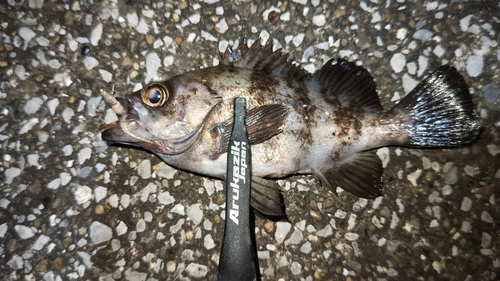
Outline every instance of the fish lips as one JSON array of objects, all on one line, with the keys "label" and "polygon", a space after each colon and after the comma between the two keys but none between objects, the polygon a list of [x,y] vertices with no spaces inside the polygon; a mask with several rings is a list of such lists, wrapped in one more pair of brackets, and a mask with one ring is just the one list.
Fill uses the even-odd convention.
[{"label": "fish lips", "polygon": [[121,124],[117,121],[110,124],[105,124],[101,125],[99,129],[101,132],[101,136],[103,140],[109,143],[115,143],[124,144],[142,147],[149,142],[144,141],[134,137],[126,133],[120,125]]},{"label": "fish lips", "polygon": [[102,135],[102,139],[108,142],[130,145],[144,148],[145,149],[157,154],[176,155],[183,153],[191,147],[195,143],[203,129],[205,124],[212,113],[220,104],[220,102],[213,106],[204,118],[202,122],[195,128],[195,130],[181,137],[169,139],[153,139],[149,140],[137,138],[132,134],[127,132],[129,130],[126,124],[117,121],[110,124],[105,124],[100,126],[100,130]]}]

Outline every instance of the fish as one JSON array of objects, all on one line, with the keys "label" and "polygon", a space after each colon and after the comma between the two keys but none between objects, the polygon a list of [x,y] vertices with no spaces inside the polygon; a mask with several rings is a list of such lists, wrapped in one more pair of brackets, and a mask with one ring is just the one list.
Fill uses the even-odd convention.
[{"label": "fish", "polygon": [[337,186],[359,197],[372,199],[382,195],[383,181],[383,165],[376,153],[377,148],[391,146],[418,148],[451,148],[469,146],[481,136],[482,124],[464,79],[455,67],[448,65],[440,66],[390,109],[384,110],[380,101],[373,78],[366,69],[342,58],[328,60],[318,72],[310,74],[288,59],[288,55],[270,44],[263,46],[257,41],[249,47],[245,39],[236,48],[220,54],[220,65],[186,72],[162,81],[151,82],[141,89],[122,98],[107,95],[105,99],[119,116],[119,121],[101,126],[101,138],[111,144],[123,144],[142,148],[153,153],[170,166],[193,173],[224,180],[226,175],[226,162],[233,119],[233,99],[243,96],[247,102],[246,126],[251,150],[251,205],[258,214],[273,218],[286,217],[283,195],[277,180],[293,175],[311,175],[335,193]]}]

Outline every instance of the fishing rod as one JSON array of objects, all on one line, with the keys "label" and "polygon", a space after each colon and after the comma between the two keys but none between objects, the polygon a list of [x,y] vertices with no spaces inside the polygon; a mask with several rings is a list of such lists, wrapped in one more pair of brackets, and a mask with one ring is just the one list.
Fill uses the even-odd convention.
[{"label": "fishing rod", "polygon": [[226,191],[226,208],[225,229],[220,258],[218,272],[218,281],[260,281],[260,275],[258,263],[256,255],[256,248],[254,232],[254,217],[250,205],[251,160],[250,147],[245,121],[246,115],[246,99],[239,97],[234,100],[234,119],[232,131],[229,143],[227,156]]}]

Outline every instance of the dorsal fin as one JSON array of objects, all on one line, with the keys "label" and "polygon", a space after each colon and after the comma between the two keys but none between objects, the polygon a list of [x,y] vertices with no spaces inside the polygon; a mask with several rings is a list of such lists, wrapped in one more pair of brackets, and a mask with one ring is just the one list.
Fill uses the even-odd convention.
[{"label": "dorsal fin", "polygon": [[259,70],[271,73],[277,76],[283,76],[297,80],[302,80],[310,75],[298,66],[287,60],[289,54],[282,54],[280,49],[272,52],[273,45],[270,43],[262,47],[259,39],[249,48],[247,47],[245,39],[239,45],[237,49],[233,51],[231,51],[229,46],[225,52],[220,54],[220,63],[224,65],[231,65],[237,67],[249,69]]},{"label": "dorsal fin", "polygon": [[315,73],[310,82],[320,84],[318,85],[326,91],[319,91],[329,95],[335,95],[340,99],[356,105],[369,112],[378,112],[382,111],[382,107],[376,91],[376,85],[371,75],[366,69],[351,62],[341,59],[332,59],[327,62],[319,71]]}]

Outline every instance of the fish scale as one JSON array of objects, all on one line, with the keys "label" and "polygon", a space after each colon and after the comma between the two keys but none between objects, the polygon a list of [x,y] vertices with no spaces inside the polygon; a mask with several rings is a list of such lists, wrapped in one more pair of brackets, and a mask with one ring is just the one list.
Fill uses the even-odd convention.
[{"label": "fish scale", "polygon": [[460,147],[473,143],[481,134],[481,124],[465,82],[456,69],[450,66],[441,66],[391,109],[383,112],[373,79],[367,70],[343,59],[331,59],[313,76],[287,60],[288,56],[279,50],[272,51],[272,45],[261,46],[257,41],[250,48],[243,42],[232,54],[228,51],[221,55],[220,65],[180,74],[162,82],[154,82],[118,101],[107,98],[120,118],[118,122],[101,127],[103,140],[113,143],[122,143],[147,149],[172,166],[199,174],[225,179],[228,131],[232,127],[233,98],[242,96],[248,101],[247,126],[252,153],[252,205],[258,212],[271,217],[286,216],[282,195],[275,179],[297,174],[311,174],[334,192],[338,186],[360,197],[373,198],[382,195],[382,163],[373,149],[393,145],[412,147]]}]

